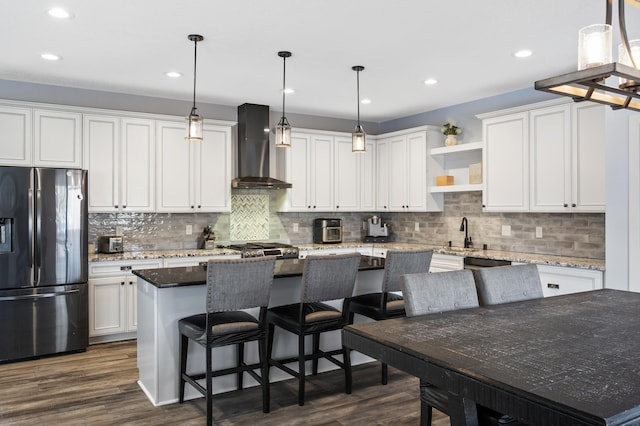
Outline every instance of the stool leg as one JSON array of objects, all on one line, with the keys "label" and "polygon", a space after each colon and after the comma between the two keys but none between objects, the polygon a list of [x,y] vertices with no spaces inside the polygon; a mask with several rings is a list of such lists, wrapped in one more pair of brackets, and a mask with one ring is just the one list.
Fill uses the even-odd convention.
[{"label": "stool leg", "polygon": [[[237,366],[240,367],[244,364],[244,343],[242,342],[237,344]],[[237,374],[236,380],[237,390],[239,390],[243,389],[243,372],[239,371]]]},{"label": "stool leg", "polygon": [[421,400],[421,411],[420,426],[431,426],[432,418],[432,407],[425,402]]},{"label": "stool leg", "polygon": [[179,403],[183,403],[184,401],[185,387],[186,383],[182,375],[186,373],[187,358],[188,348],[188,343],[189,339],[184,335],[180,332],[180,370],[179,393]]},{"label": "stool leg", "polygon": [[381,383],[382,385],[386,385],[388,381],[388,367],[386,363],[381,363]]},{"label": "stool leg", "polygon": [[319,359],[318,357],[320,341],[320,333],[317,333],[313,335],[313,351],[314,357],[312,361],[312,375],[315,375],[314,376],[318,374],[318,367]]},{"label": "stool leg", "polygon": [[259,353],[259,357],[261,365],[261,379],[260,383],[262,387],[263,405],[263,412],[267,414],[270,410],[270,389],[269,370],[269,366],[267,354],[267,337],[266,335],[258,341],[258,345]]},{"label": "stool leg", "polygon": [[299,368],[298,372],[299,384],[299,406],[303,406],[305,399],[305,341],[305,337],[302,333],[298,336],[299,338]]},{"label": "stool leg", "polygon": [[207,421],[207,425],[209,426],[213,425],[213,412],[212,379],[212,348],[208,346],[206,348],[206,392],[207,390],[206,399]]},{"label": "stool leg", "polygon": [[342,348],[343,356],[343,360],[345,375],[345,394],[351,394],[352,386],[352,371],[350,357],[350,351],[351,350],[344,346]]}]

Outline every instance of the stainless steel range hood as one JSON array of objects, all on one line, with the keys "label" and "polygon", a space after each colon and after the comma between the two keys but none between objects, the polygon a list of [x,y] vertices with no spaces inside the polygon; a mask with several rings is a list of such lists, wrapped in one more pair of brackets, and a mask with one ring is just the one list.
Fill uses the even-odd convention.
[{"label": "stainless steel range hood", "polygon": [[272,189],[292,188],[291,184],[269,176],[269,107],[265,105],[250,104],[246,103],[238,107],[238,177],[232,180],[232,188],[253,189],[253,188]]}]

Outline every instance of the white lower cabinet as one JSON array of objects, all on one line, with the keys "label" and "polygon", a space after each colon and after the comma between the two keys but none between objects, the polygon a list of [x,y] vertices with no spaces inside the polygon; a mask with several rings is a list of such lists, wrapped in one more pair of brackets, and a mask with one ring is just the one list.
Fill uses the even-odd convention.
[{"label": "white lower cabinet", "polygon": [[604,285],[603,275],[602,271],[567,267],[563,267],[544,265],[537,265],[542,284],[543,292],[545,297],[602,289]]},{"label": "white lower cabinet", "polygon": [[100,339],[101,341],[116,340],[133,336],[120,336],[124,333],[132,333],[136,331],[137,327],[136,285],[137,279],[130,271],[140,269],[152,269],[162,267],[162,259],[150,259],[150,260],[107,262],[97,262],[90,264],[89,275],[89,337],[96,337],[113,336]]},{"label": "white lower cabinet", "polygon": [[431,263],[430,267],[429,272],[441,272],[461,270],[464,269],[464,258],[460,256],[434,253],[432,257]]}]

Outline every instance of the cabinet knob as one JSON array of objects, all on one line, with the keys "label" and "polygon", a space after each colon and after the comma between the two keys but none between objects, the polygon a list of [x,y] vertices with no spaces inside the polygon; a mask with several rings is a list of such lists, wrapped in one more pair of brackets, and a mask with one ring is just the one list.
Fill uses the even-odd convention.
[{"label": "cabinet knob", "polygon": [[201,205],[198,205],[197,208],[200,209],[201,207]]},{"label": "cabinet knob", "polygon": [[572,203],[572,207],[576,207],[576,204],[574,203]]},{"label": "cabinet knob", "polygon": [[568,204],[565,203],[564,206],[565,208],[568,207]]},{"label": "cabinet knob", "polygon": [[125,282],[121,282],[121,285],[124,286]]},{"label": "cabinet knob", "polygon": [[124,205],[122,206],[124,210],[127,206],[125,205]]},{"label": "cabinet knob", "polygon": [[191,209],[194,209],[195,208],[194,205],[191,205]]},{"label": "cabinet knob", "polygon": [[117,203],[114,207],[117,209],[118,207]]},{"label": "cabinet knob", "polygon": [[315,209],[316,207],[314,204],[313,208]]},{"label": "cabinet knob", "polygon": [[486,205],[483,204],[482,207],[485,208],[486,208]]},{"label": "cabinet knob", "polygon": [[340,205],[336,206],[336,209],[340,208],[339,207],[339,206]]}]

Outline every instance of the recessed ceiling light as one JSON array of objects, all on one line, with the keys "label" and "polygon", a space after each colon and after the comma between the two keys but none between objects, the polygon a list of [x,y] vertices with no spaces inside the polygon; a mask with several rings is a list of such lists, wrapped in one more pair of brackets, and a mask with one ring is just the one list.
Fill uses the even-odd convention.
[{"label": "recessed ceiling light", "polygon": [[373,102],[369,99],[362,99],[361,102],[363,104],[370,104]]},{"label": "recessed ceiling light", "polygon": [[42,55],[41,53],[41,58],[50,61],[57,61],[62,59],[62,57],[58,55],[51,53],[43,53]]},{"label": "recessed ceiling light", "polygon": [[62,19],[68,19],[72,17],[71,13],[64,9],[62,8],[57,7],[49,9],[47,13],[51,16],[55,18]]},{"label": "recessed ceiling light", "polygon": [[173,71],[168,71],[170,72],[166,72],[165,75],[170,78],[178,78],[182,76],[183,75],[179,72]]},{"label": "recessed ceiling light", "polygon": [[426,85],[433,85],[437,84],[437,80],[434,78],[429,78],[424,81],[425,86]]},{"label": "recessed ceiling light", "polygon": [[295,92],[295,90],[291,88],[285,88],[284,91],[285,94],[291,94]]},{"label": "recessed ceiling light", "polygon": [[534,53],[530,50],[526,49],[521,49],[523,50],[516,51],[514,54],[515,57],[520,58],[525,58],[529,57]]}]

